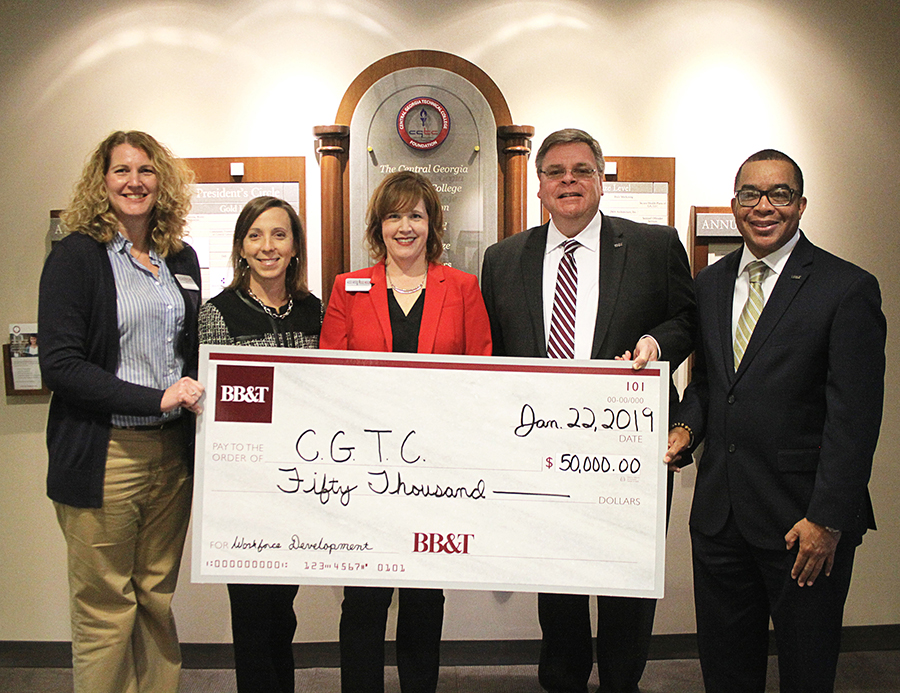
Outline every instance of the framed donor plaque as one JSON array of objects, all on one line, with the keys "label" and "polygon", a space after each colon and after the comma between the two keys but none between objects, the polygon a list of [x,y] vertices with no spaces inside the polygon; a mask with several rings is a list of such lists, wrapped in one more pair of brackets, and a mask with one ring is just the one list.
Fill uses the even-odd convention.
[{"label": "framed donor plaque", "polygon": [[512,125],[507,103],[492,80],[477,67],[453,55],[431,51],[410,51],[385,58],[361,73],[349,88],[338,111],[338,125],[314,128],[322,175],[323,241],[323,293],[328,294],[336,274],[369,266],[372,262],[364,243],[365,215],[369,198],[385,176],[402,170],[424,174],[434,185],[442,202],[444,221],[444,249],[441,262],[479,276],[484,250],[497,240],[524,229],[526,169],[533,127]]}]

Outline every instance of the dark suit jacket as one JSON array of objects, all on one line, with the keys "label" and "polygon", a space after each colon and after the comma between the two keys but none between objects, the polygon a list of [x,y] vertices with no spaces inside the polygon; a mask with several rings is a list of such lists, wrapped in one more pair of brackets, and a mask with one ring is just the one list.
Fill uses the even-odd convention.
[{"label": "dark suit jacket", "polygon": [[[472,275],[444,265],[429,264],[418,346],[418,353],[485,355],[491,355],[491,339],[488,319],[476,278]],[[391,352],[393,344],[388,304],[384,261],[370,267],[336,277],[322,326],[319,345],[323,349],[331,349]],[[369,278],[372,282],[370,291],[347,292],[345,287],[347,278]]]},{"label": "dark suit jacket", "polygon": [[[599,301],[591,359],[611,359],[633,349],[642,336],[649,334],[659,343],[662,357],[674,369],[692,352],[696,318],[696,308],[687,256],[674,228],[648,225],[604,215],[600,235],[600,280]],[[544,224],[508,238],[488,248],[485,254],[482,275],[482,289],[490,320],[495,355],[546,357],[547,353],[543,314],[542,277],[548,225]],[[674,385],[671,390],[677,401]]]},{"label": "dark suit jacket", "polygon": [[877,280],[869,273],[816,247],[802,233],[756,325],[737,374],[733,370],[732,321],[733,292],[742,248],[700,272],[695,284],[700,318],[700,334],[693,376],[679,411],[679,419],[692,427],[696,444],[705,437],[705,448],[699,464],[690,522],[693,529],[712,536],[722,529],[731,508],[745,540],[759,547],[783,550],[786,532],[801,518],[844,531],[844,540],[859,542],[867,527],[874,527],[867,486],[881,421],[884,384],[886,327]]}]

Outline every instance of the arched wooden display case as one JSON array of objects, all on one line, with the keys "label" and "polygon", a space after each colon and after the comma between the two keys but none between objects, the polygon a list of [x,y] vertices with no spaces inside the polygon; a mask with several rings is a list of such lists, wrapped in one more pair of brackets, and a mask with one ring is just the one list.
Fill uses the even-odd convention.
[{"label": "arched wooden display case", "polygon": [[485,177],[485,185],[496,183],[496,189],[490,189],[491,199],[496,199],[496,233],[488,241],[493,242],[524,229],[526,222],[526,186],[528,158],[534,131],[533,127],[513,124],[507,102],[497,86],[486,73],[472,63],[452,54],[426,50],[413,50],[388,56],[374,63],[357,76],[346,91],[336,114],[336,124],[314,127],[321,177],[322,235],[322,289],[327,301],[335,275],[351,269],[351,229],[355,231],[362,223],[360,218],[351,219],[351,198],[353,194],[360,195],[360,190],[351,191],[351,153],[356,146],[366,151],[366,141],[351,142],[351,126],[360,104],[373,87],[389,78],[402,88],[404,79],[412,75],[415,85],[416,69],[429,68],[447,73],[450,82],[460,83],[460,78],[477,91],[486,103],[493,121],[494,136],[490,146],[492,150],[496,143],[496,177]]}]

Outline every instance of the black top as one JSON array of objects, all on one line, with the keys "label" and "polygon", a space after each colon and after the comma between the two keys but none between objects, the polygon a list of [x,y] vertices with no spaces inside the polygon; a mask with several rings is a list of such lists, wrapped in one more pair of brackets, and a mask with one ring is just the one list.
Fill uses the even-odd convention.
[{"label": "black top", "polygon": [[425,290],[421,291],[419,296],[408,314],[404,313],[396,299],[393,290],[388,290],[388,300],[393,346],[393,352],[412,353],[418,353],[418,340],[423,312]]},{"label": "black top", "polygon": [[[206,344],[222,344],[252,346],[270,346],[300,348],[317,348],[322,316],[322,306],[318,298],[311,294],[293,296],[293,304],[289,314],[282,318],[277,318],[267,313],[256,301],[240,290],[225,290],[208,301],[200,310],[200,342]],[[286,305],[280,312],[287,310]]]}]

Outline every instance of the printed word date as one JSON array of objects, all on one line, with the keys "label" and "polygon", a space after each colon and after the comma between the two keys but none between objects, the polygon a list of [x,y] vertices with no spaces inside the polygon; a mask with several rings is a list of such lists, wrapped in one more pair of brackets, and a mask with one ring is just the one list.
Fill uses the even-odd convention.
[{"label": "printed word date", "polygon": [[598,416],[590,407],[569,407],[570,415],[564,419],[548,418],[539,417],[532,406],[527,403],[522,406],[519,422],[514,429],[514,434],[518,437],[525,438],[535,430],[548,429],[564,430],[569,429],[607,430],[640,432],[645,431],[652,433],[654,429],[654,410],[649,407],[630,409],[624,408],[614,409],[609,407],[602,409]]}]

